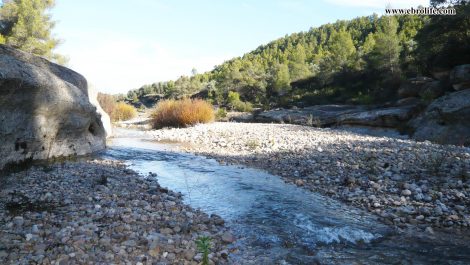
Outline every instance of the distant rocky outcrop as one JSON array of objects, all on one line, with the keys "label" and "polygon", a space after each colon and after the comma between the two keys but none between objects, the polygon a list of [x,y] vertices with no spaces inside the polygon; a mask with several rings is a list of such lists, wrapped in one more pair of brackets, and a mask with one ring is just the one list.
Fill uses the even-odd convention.
[{"label": "distant rocky outcrop", "polygon": [[4,46],[0,44],[0,169],[11,163],[16,163],[28,160],[48,159],[56,157],[87,154],[105,148],[105,132],[101,118],[96,109],[89,101],[87,81],[83,76],[65,67],[52,63],[45,59]]},{"label": "distant rocky outcrop", "polygon": [[409,103],[398,106],[379,107],[344,105],[321,105],[298,109],[291,110],[281,109],[263,112],[254,117],[255,121],[262,122],[282,122],[298,124],[306,124],[320,127],[338,125],[355,125],[377,127],[397,127],[410,119],[418,112],[419,106],[418,102],[414,101],[410,101]]},{"label": "distant rocky outcrop", "polygon": [[409,125],[414,129],[413,138],[417,140],[429,140],[438,143],[470,146],[470,88],[449,94],[434,101],[417,117],[410,121]]},{"label": "distant rocky outcrop", "polygon": [[349,114],[367,111],[367,106],[343,105],[316,105],[316,106],[294,109],[278,109],[261,112],[254,116],[254,121],[259,122],[283,122],[297,124],[309,124],[316,126],[328,126],[336,124],[338,121],[338,117]]}]

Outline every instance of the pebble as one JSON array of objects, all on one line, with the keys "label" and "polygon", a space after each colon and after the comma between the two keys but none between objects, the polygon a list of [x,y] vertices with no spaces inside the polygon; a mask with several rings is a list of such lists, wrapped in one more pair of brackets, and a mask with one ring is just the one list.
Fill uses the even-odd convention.
[{"label": "pebble", "polygon": [[410,196],[412,193],[410,190],[406,189],[402,191],[402,195],[406,196]]},{"label": "pebble", "polygon": [[222,241],[226,243],[232,243],[236,240],[234,236],[229,232],[226,232],[222,234]]},{"label": "pebble", "polygon": [[22,227],[24,223],[24,218],[20,216],[17,216],[13,218],[13,223],[18,227]]}]

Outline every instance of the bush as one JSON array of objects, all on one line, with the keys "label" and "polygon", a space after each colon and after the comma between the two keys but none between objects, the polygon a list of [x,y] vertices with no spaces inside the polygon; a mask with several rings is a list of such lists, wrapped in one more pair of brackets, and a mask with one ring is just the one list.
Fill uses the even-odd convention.
[{"label": "bush", "polygon": [[152,119],[153,127],[157,129],[165,127],[184,127],[200,123],[207,123],[213,121],[215,117],[212,105],[203,100],[197,99],[194,100],[190,99],[185,99],[181,100],[165,100],[158,103],[152,115]]},{"label": "bush", "polygon": [[222,119],[227,117],[227,112],[225,108],[219,108],[216,113],[215,115],[217,120]]},{"label": "bush", "polygon": [[234,104],[235,102],[239,102],[240,100],[240,96],[238,92],[230,91],[229,90],[227,97],[227,103],[230,105]]},{"label": "bush", "polygon": [[100,105],[105,112],[111,117],[111,116],[115,109],[116,105],[116,101],[114,96],[112,95],[100,93],[98,93],[97,99]]},{"label": "bush", "polygon": [[232,103],[233,109],[234,109],[241,112],[251,112],[253,109],[252,104],[250,102],[236,101]]},{"label": "bush", "polygon": [[116,105],[113,112],[112,112],[110,116],[113,121],[124,121],[129,120],[137,116],[137,112],[135,108],[131,105],[127,104],[123,102],[120,102],[116,104]]}]

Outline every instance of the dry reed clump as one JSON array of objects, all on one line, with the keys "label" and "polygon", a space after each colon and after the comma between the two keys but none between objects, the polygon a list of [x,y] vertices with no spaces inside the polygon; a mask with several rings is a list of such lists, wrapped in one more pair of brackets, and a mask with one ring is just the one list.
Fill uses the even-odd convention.
[{"label": "dry reed clump", "polygon": [[113,121],[124,121],[129,120],[137,116],[137,112],[135,108],[131,105],[127,104],[123,102],[118,102],[115,106],[110,116]]},{"label": "dry reed clump", "polygon": [[184,99],[182,100],[163,100],[158,103],[152,115],[152,122],[153,128],[157,129],[165,127],[184,127],[194,125],[198,123],[206,123],[214,121],[215,116],[213,108],[211,104],[203,100],[197,99]]}]

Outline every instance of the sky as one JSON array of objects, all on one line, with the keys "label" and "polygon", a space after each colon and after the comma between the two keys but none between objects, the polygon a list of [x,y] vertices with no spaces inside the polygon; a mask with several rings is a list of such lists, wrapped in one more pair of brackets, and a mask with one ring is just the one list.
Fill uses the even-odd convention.
[{"label": "sky", "polygon": [[193,67],[200,73],[211,70],[216,66],[234,57],[242,55],[273,40],[295,32],[306,31],[310,28],[341,19],[349,19],[374,13],[383,14],[385,7],[389,4],[395,8],[409,8],[421,5],[428,6],[429,0],[231,0],[56,0],[56,6],[51,10],[52,18],[56,23],[53,34],[64,41],[56,51],[70,58],[67,66],[84,75],[92,86],[99,91],[112,94],[123,93],[157,81],[175,80],[182,75],[190,75]]}]

